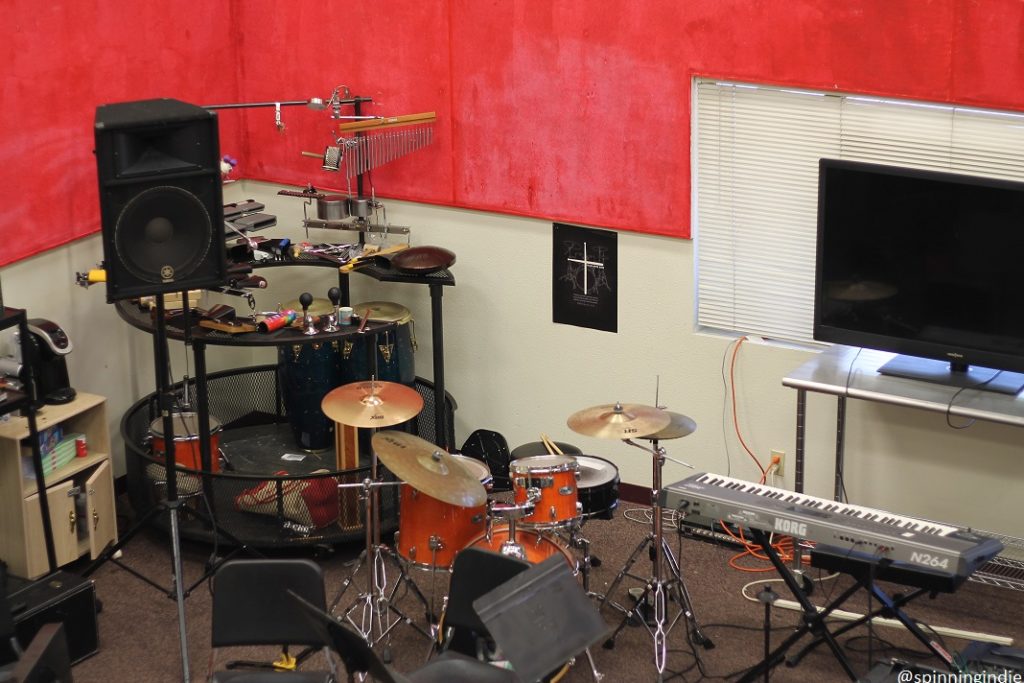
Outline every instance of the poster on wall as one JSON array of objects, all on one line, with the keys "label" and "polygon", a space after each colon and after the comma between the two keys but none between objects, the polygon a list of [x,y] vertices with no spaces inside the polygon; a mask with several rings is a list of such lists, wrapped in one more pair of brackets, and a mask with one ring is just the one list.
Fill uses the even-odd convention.
[{"label": "poster on wall", "polygon": [[553,223],[553,322],[617,333],[617,232],[600,230],[559,223]]}]

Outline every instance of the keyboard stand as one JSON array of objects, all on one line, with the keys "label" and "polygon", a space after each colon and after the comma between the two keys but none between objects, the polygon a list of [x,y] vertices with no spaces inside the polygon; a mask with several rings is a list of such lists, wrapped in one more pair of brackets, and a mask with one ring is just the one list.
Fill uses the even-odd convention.
[{"label": "keyboard stand", "polygon": [[788,567],[783,562],[763,531],[756,529],[749,529],[755,541],[767,555],[783,581],[801,607],[803,614],[803,624],[780,645],[767,655],[763,661],[749,670],[739,679],[739,683],[751,683],[784,661],[786,652],[806,634],[811,633],[822,642],[826,643],[850,680],[856,681],[858,677],[854,672],[847,657],[825,623],[828,616],[859,589],[861,585],[855,585],[845,590],[832,602],[819,612],[811,602]]},{"label": "keyboard stand", "polygon": [[[849,559],[840,571],[853,577],[856,582],[853,589],[862,588],[870,593],[873,599],[878,601],[880,607],[859,618],[843,625],[831,632],[833,636],[839,636],[861,625],[876,617],[884,617],[898,620],[907,630],[952,671],[956,671],[956,666],[952,657],[935,639],[927,634],[917,621],[909,617],[901,608],[922,595],[929,594],[934,597],[937,591],[933,588],[919,587],[909,593],[890,596],[876,583],[878,579],[886,579],[886,572],[888,565],[886,560],[872,563],[863,560]],[[818,636],[786,661],[788,666],[795,666],[809,652],[822,643],[822,639]],[[833,552],[829,553],[830,564],[841,557]]]},{"label": "keyboard stand", "polygon": [[[740,683],[750,683],[784,661],[790,667],[796,666],[806,654],[823,643],[828,646],[844,671],[852,681],[858,679],[836,638],[878,616],[894,618],[904,625],[911,633],[952,670],[956,670],[952,657],[913,620],[902,611],[902,607],[922,595],[936,591],[921,587],[905,595],[891,597],[877,585],[875,578],[888,561],[883,559],[873,562],[850,559],[841,571],[855,579],[855,583],[843,591],[820,611],[815,608],[770,543],[766,534],[759,530],[750,530],[756,542],[769,558],[803,610],[803,623],[760,663],[748,671],[739,679]],[[860,589],[868,591],[880,606],[861,618],[843,625],[834,630],[829,630],[825,620]],[[815,638],[789,659],[785,653],[806,634],[812,634]]]}]

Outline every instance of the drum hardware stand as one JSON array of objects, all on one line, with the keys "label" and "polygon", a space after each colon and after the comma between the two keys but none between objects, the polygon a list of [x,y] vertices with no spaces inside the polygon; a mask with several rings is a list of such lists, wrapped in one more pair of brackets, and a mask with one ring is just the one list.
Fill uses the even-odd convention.
[{"label": "drum hardware stand", "polygon": [[507,504],[489,500],[487,504],[488,509],[486,537],[489,543],[493,537],[493,521],[496,516],[509,520],[509,537],[501,546],[498,552],[523,561],[527,560],[525,549],[516,539],[516,520],[533,514],[536,504],[541,500],[541,490],[536,487],[529,487],[526,491],[526,502]]},{"label": "drum hardware stand", "polygon": [[[689,625],[688,637],[694,644],[710,650],[714,647],[713,641],[703,634],[695,617],[691,599],[682,577],[678,562],[663,534],[659,498],[662,486],[662,468],[666,459],[691,468],[689,464],[669,458],[656,439],[652,439],[652,445],[650,449],[629,439],[623,439],[624,443],[653,454],[652,500],[652,530],[632,553],[609,587],[598,608],[608,603],[623,614],[622,621],[605,644],[605,648],[612,648],[617,636],[628,622],[634,617],[647,628],[653,639],[655,660],[659,681],[664,680],[667,655],[667,640],[671,631],[681,618],[685,618]],[[623,578],[627,576],[645,582],[645,588],[632,609],[627,609],[609,599]],[[652,560],[652,576],[642,577],[629,572],[645,547],[649,549]],[[648,624],[643,611],[648,602],[648,596],[653,596],[653,624]],[[669,622],[667,613],[669,601],[676,601],[681,611]],[[668,577],[664,579],[664,571],[667,567]],[[694,653],[699,663],[700,659],[695,648]]]},{"label": "drum hardware stand", "polygon": [[[372,460],[371,475],[361,483],[351,484],[339,484],[338,488],[362,488],[361,497],[363,501],[366,518],[366,547],[356,562],[351,573],[343,582],[340,592],[331,604],[332,611],[336,608],[361,567],[366,563],[367,575],[366,589],[345,611],[343,616],[364,638],[371,647],[385,639],[401,621],[412,626],[428,639],[433,640],[433,636],[421,628],[393,604],[393,599],[402,583],[407,583],[426,609],[430,609],[430,604],[422,592],[390,550],[381,543],[380,535],[378,490],[385,486],[399,486],[405,483],[376,481],[377,464],[375,455]],[[399,578],[392,590],[387,593],[387,578],[385,564],[385,555],[394,562],[399,571]],[[362,607],[361,621],[357,623],[351,616],[354,611]],[[391,611],[401,619],[393,622],[388,618]],[[390,653],[385,650],[384,661],[390,660]]]}]

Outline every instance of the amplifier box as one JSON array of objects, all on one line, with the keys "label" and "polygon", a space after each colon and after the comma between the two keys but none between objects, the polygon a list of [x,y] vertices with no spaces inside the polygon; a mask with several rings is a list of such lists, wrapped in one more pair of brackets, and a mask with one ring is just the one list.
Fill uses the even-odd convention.
[{"label": "amplifier box", "polygon": [[17,639],[26,648],[40,628],[47,623],[63,623],[72,663],[76,663],[98,652],[98,630],[94,581],[63,571],[58,571],[34,581],[16,585],[14,577],[9,577],[7,600],[14,618]]}]

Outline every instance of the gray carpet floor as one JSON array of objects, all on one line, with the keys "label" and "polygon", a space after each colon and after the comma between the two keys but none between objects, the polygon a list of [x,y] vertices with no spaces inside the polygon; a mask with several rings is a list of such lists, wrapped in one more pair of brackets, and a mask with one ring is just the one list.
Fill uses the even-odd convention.
[{"label": "gray carpet floor", "polygon": [[[747,573],[729,567],[738,549],[710,544],[667,530],[666,537],[677,557],[692,601],[694,621],[683,618],[668,634],[666,680],[695,681],[707,679],[732,680],[763,657],[765,607],[744,597],[741,591],[748,582],[777,577],[774,571]],[[176,602],[164,592],[148,585],[110,561],[93,574],[102,608],[99,618],[100,652],[74,666],[76,683],[184,680]],[[968,582],[955,593],[922,598],[909,605],[908,613],[927,624],[1008,637],[1024,648],[1024,594]],[[210,582],[201,580],[212,553],[210,546],[187,541],[183,546],[185,586],[195,585],[185,602],[187,659],[192,681],[205,680],[210,667],[219,668],[234,658],[270,662],[277,656],[273,649],[210,652]],[[604,593],[632,551],[648,534],[647,509],[624,502],[613,520],[590,521],[582,528],[601,564],[590,571],[590,590]],[[658,681],[652,636],[642,624],[626,624],[611,649],[598,645],[591,651],[605,682]],[[901,629],[878,626],[857,628],[838,639],[859,676],[868,672],[871,662],[895,657],[939,667],[940,661],[924,652],[924,646]],[[171,558],[169,538],[157,529],[138,534],[124,549],[123,562],[170,590]],[[820,646],[794,667],[778,666],[771,677],[773,681],[814,682],[847,680],[831,652]],[[423,664],[430,648],[427,639],[415,627],[401,623],[392,633],[390,648],[395,668],[408,673]],[[329,599],[337,596],[361,547],[345,546],[315,556],[325,569]],[[800,621],[799,613],[777,607],[771,614],[771,643],[780,643]],[[421,629],[426,627],[425,609],[410,590],[399,589],[397,603]],[[428,572],[412,572],[413,579],[423,592],[440,600],[446,589],[443,575],[435,578]],[[842,591],[850,579],[842,576],[816,584],[812,598],[819,604]],[[567,683],[593,680],[585,657],[579,657],[563,679]],[[366,581],[361,571],[338,603],[341,612],[351,604]],[[686,637],[694,624],[715,644],[713,649],[694,648]],[[611,598],[629,605],[628,591],[642,582],[627,578]],[[957,653],[969,640],[947,635],[939,639],[945,648]],[[650,564],[644,552],[632,571],[641,576],[650,574]],[[862,593],[848,602],[846,609],[859,612],[868,607]],[[602,613],[610,629],[622,622],[616,611],[606,608]],[[772,586],[782,599],[793,598],[780,582]],[[745,557],[744,564],[762,569],[768,565]],[[748,586],[747,593],[753,597],[762,587]],[[668,617],[675,618],[679,609],[672,604]],[[886,585],[889,592],[899,592],[900,586]],[[316,656],[305,664],[316,667]],[[398,579],[391,570],[389,581]]]}]

